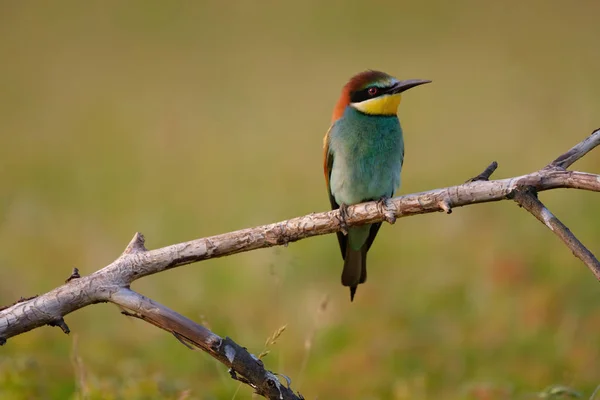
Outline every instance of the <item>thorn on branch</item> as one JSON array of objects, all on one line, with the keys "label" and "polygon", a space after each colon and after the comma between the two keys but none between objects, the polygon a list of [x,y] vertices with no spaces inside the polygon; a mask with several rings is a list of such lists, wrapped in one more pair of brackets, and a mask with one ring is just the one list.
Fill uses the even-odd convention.
[{"label": "thorn on branch", "polygon": [[4,345],[4,343],[5,345],[7,340],[3,337],[0,337],[0,346]]},{"label": "thorn on branch", "polygon": [[136,232],[134,236],[127,246],[123,253],[123,255],[135,253],[139,252],[143,252],[147,251],[144,244],[145,244],[145,237],[140,232]]},{"label": "thorn on branch", "polygon": [[47,324],[50,326],[55,326],[60,327],[62,331],[66,334],[68,334],[70,333],[70,329],[69,328],[62,317],[58,319]]},{"label": "thorn on branch", "polygon": [[72,273],[65,281],[65,283],[67,283],[74,279],[78,279],[82,276],[80,276],[78,268],[73,268]]},{"label": "thorn on branch", "polygon": [[477,181],[488,181],[490,177],[495,171],[498,167],[498,163],[494,160],[483,172],[476,176],[472,178],[471,178],[464,183],[467,183]]}]

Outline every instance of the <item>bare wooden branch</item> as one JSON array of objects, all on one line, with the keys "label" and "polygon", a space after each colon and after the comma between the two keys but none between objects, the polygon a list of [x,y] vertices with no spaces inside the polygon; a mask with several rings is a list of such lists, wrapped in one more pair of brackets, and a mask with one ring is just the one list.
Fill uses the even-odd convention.
[{"label": "bare wooden branch", "polygon": [[575,162],[597,146],[600,142],[600,127],[591,133],[586,139],[576,145],[568,151],[560,156],[546,167],[557,167],[565,169],[571,166]]},{"label": "bare wooden branch", "polygon": [[[276,374],[264,368],[263,362],[229,338],[222,338],[203,327],[164,306],[129,289],[129,284],[124,284],[121,275],[123,270],[133,268],[139,260],[138,256],[145,252],[143,235],[136,233],[122,255],[112,264],[113,268],[105,268],[91,275],[74,279],[46,294],[28,299],[23,299],[1,311],[0,318],[0,345],[5,344],[8,338],[43,325],[58,326],[66,333],[71,332],[63,319],[64,315],[91,304],[102,302],[111,302],[127,310],[123,314],[141,319],[171,333],[183,343],[202,349],[221,362],[228,366],[232,377],[251,386],[259,394],[270,399],[282,399],[299,400],[303,398],[300,394],[296,394],[287,386],[281,384]],[[129,275],[135,279],[135,272]]]},{"label": "bare wooden branch", "polygon": [[596,258],[574,235],[558,218],[553,215],[537,197],[537,193],[530,187],[524,187],[514,191],[514,200],[522,207],[527,210],[559,237],[572,252],[575,256],[583,261],[594,274],[600,281],[600,263]]},{"label": "bare wooden branch", "polygon": [[287,386],[282,384],[275,374],[265,369],[262,361],[228,337],[222,338],[183,316],[152,300],[129,289],[124,288],[110,295],[110,301],[133,312],[127,315],[134,316],[172,333],[179,340],[185,344],[194,346],[201,349],[229,367],[231,376],[238,380],[248,384],[259,394],[270,399],[302,399],[301,395],[296,394]]},{"label": "bare wooden branch", "polygon": [[[181,243],[154,250],[145,250],[143,236],[137,233],[119,258],[104,268],[90,275],[81,277],[74,271],[67,283],[40,296],[24,299],[0,310],[0,346],[9,338],[44,325],[60,326],[67,334],[69,330],[63,319],[66,315],[88,305],[103,302],[112,302],[127,310],[124,314],[139,318],[171,333],[181,341],[201,349],[229,367],[231,376],[250,385],[261,395],[275,399],[298,399],[302,397],[280,383],[273,373],[265,369],[260,361],[230,339],[220,337],[203,327],[165,307],[129,289],[134,280],[172,268],[199,261],[257,249],[281,245],[314,236],[328,234],[344,229],[338,210],[316,213],[275,223]],[[552,215],[543,206],[519,195],[520,188],[527,187],[536,192],[560,188],[569,188],[600,192],[600,175],[564,170],[600,143],[600,129],[541,170],[523,176],[491,181],[487,180],[498,165],[493,163],[481,174],[464,184],[379,201],[360,204],[348,207],[345,222],[349,226],[385,221],[393,222],[396,218],[441,211],[449,213],[455,208],[473,204],[504,200],[517,196],[523,206],[543,221],[547,218],[554,230],[600,279],[598,260]]]}]

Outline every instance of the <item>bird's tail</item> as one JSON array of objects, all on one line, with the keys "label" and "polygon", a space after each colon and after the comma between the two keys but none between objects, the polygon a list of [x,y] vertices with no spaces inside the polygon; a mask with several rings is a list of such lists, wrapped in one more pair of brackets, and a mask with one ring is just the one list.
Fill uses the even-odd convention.
[{"label": "bird's tail", "polygon": [[351,301],[353,300],[358,284],[365,283],[367,275],[366,264],[367,246],[363,245],[359,250],[353,250],[348,244],[344,259],[344,265],[341,279],[344,286],[350,286],[350,293]]}]

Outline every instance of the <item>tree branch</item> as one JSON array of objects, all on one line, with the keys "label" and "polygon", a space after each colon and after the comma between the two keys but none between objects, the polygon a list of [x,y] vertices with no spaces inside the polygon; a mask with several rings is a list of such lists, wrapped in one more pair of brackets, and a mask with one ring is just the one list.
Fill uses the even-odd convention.
[{"label": "tree branch", "polygon": [[170,309],[152,300],[129,289],[124,288],[110,295],[110,301],[126,309],[133,311],[133,314],[125,312],[125,315],[137,317],[173,334],[176,338],[189,347],[190,345],[201,349],[229,367],[230,375],[235,379],[250,385],[259,394],[270,399],[302,399],[301,395],[295,394],[289,387],[282,384],[275,374],[265,369],[262,361],[228,337],[222,338],[203,327]]},{"label": "tree branch", "polygon": [[[203,327],[167,308],[129,289],[132,282],[142,277],[194,262],[272,246],[282,245],[309,237],[341,231],[339,210],[316,213],[275,223],[181,243],[154,250],[145,250],[143,236],[137,233],[119,258],[109,265],[91,275],[82,277],[74,270],[67,283],[39,296],[22,300],[0,310],[0,345],[9,338],[44,325],[60,326],[66,334],[69,330],[63,318],[67,314],[91,304],[103,302],[112,302],[130,311],[124,314],[139,318],[174,334],[180,341],[200,348],[229,367],[232,377],[250,385],[261,395],[275,399],[298,399],[302,397],[280,384],[273,373],[264,369],[262,362],[228,338],[222,338]],[[493,163],[481,174],[464,184],[394,198],[384,202],[369,202],[348,207],[346,223],[351,226],[440,211],[450,213],[452,208],[513,198],[544,222],[549,221],[551,227],[600,280],[600,271],[597,260],[566,228],[543,207],[518,193],[525,187],[537,192],[559,188],[569,188],[600,192],[600,175],[564,170],[600,143],[600,128],[587,138],[541,170],[522,176],[499,180],[488,181],[498,164]]]},{"label": "tree branch", "polygon": [[537,194],[533,188],[529,187],[524,187],[514,191],[514,200],[522,207],[528,211],[558,236],[573,253],[576,257],[583,261],[594,274],[600,281],[600,263],[596,258],[574,235],[558,218],[553,215],[537,197]]},{"label": "tree branch", "polygon": [[569,167],[579,159],[581,158],[590,151],[595,148],[598,144],[600,133],[600,127],[591,133],[587,138],[573,147],[568,151],[560,156],[546,167],[557,167],[565,169]]}]

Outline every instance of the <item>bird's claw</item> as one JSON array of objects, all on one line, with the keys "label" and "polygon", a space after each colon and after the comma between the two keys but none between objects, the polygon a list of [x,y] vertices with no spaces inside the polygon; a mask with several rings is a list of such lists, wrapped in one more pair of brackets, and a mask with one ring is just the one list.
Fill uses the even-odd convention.
[{"label": "bird's claw", "polygon": [[345,235],[349,234],[348,233],[348,225],[346,220],[348,215],[348,207],[346,204],[342,203],[339,208],[339,214],[338,218],[340,225],[340,231]]},{"label": "bird's claw", "polygon": [[390,224],[394,224],[396,221],[395,210],[396,212],[395,206],[391,202],[389,197],[383,196],[377,203],[379,210],[383,215],[385,220]]}]

